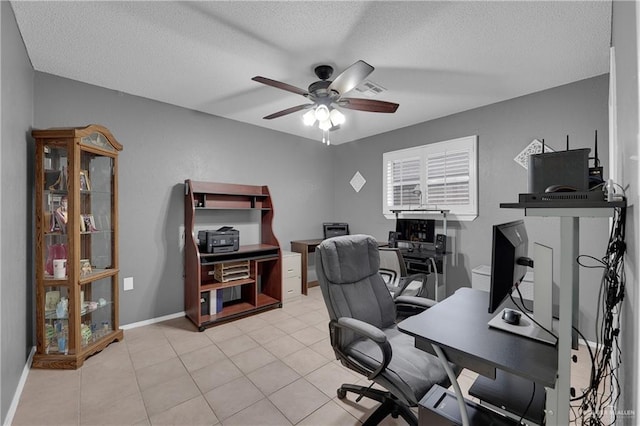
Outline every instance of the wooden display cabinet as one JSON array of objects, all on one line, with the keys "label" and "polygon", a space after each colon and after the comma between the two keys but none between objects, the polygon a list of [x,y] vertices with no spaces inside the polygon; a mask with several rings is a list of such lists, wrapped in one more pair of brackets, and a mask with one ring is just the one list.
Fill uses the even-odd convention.
[{"label": "wooden display cabinet", "polygon": [[86,358],[100,351],[113,342],[124,338],[119,326],[118,295],[118,201],[117,162],[122,146],[105,127],[91,125],[86,127],[33,130],[32,135],[36,141],[35,166],[36,237],[35,246],[36,304],[36,330],[37,346],[32,365],[36,368],[74,369],[80,367]]},{"label": "wooden display cabinet", "polygon": [[[264,186],[258,186],[203,182],[185,180],[185,308],[186,316],[202,331],[208,326],[268,309],[282,307],[282,287],[281,254],[279,244],[272,230],[273,208],[268,188]],[[258,244],[240,244],[238,250],[218,253],[207,253],[199,247],[197,217],[218,213],[240,212],[242,211],[259,212],[260,240]],[[228,288],[237,288],[238,297],[231,300],[221,301],[222,291]],[[240,243],[244,237],[240,234]]]}]

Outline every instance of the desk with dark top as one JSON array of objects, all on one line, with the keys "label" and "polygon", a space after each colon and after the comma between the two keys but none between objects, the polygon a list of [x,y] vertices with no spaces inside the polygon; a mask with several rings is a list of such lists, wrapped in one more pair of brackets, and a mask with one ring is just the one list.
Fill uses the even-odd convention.
[{"label": "desk with dark top", "polygon": [[456,365],[476,372],[491,379],[496,379],[496,370],[501,370],[521,378],[538,383],[551,389],[555,386],[558,364],[558,353],[556,347],[503,331],[490,328],[486,323],[496,315],[488,313],[488,293],[468,288],[461,288],[448,298],[422,313],[406,319],[397,325],[400,330],[414,337],[416,347],[435,355],[432,343],[440,347],[448,359]]},{"label": "desk with dark top", "polygon": [[[439,274],[443,274],[443,283],[446,292],[446,270],[443,263],[447,254],[436,253],[435,250],[414,250],[410,252],[406,249],[401,249],[406,265],[407,269],[410,273],[427,272],[431,272],[431,266],[428,259],[434,258],[436,265]],[[314,253],[315,249],[324,239],[309,239],[307,240],[297,240],[291,241],[291,251],[296,252],[301,254],[301,288],[302,294],[307,295],[309,287],[313,287],[318,285],[317,281],[308,282],[308,267],[309,253]],[[387,242],[378,242],[379,247],[386,246]]]},{"label": "desk with dark top", "polygon": [[307,282],[308,267],[308,254],[314,252],[316,247],[324,240],[322,239],[311,239],[309,240],[301,240],[291,241],[291,251],[294,252],[301,253],[301,288],[302,294],[307,295],[308,293],[308,287],[318,286],[317,280],[310,283]]}]

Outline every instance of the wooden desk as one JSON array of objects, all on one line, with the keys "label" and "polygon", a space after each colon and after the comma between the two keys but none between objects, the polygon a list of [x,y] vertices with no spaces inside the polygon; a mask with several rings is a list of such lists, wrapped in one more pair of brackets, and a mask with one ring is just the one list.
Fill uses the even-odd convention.
[{"label": "wooden desk", "polygon": [[307,295],[308,293],[308,287],[317,286],[319,282],[315,281],[308,283],[307,279],[308,267],[308,257],[310,252],[314,252],[316,247],[324,240],[322,239],[312,239],[308,240],[301,240],[291,241],[291,251],[301,253],[301,287],[302,294]]},{"label": "wooden desk", "polygon": [[[307,240],[299,240],[291,241],[291,251],[294,252],[301,253],[301,285],[302,294],[307,295],[308,293],[308,287],[313,287],[318,285],[317,281],[308,282],[307,279],[309,253],[315,252],[315,248],[325,239],[311,239]],[[387,242],[378,242],[378,246],[382,247],[387,246]]]}]

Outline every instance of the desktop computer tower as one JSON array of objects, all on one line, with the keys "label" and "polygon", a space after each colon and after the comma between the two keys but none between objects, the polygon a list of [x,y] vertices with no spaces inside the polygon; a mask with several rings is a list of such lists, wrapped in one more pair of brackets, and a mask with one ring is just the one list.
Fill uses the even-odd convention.
[{"label": "desktop computer tower", "polygon": [[[419,426],[441,426],[462,425],[461,416],[457,399],[454,393],[438,385],[434,385],[427,393],[419,403]],[[519,424],[516,420],[510,419],[469,400],[465,400],[469,421],[471,425],[512,426],[516,426]]]}]

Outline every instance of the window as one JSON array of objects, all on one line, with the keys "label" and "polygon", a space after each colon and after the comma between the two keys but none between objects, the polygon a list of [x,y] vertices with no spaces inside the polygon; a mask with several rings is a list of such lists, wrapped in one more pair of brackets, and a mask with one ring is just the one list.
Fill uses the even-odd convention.
[{"label": "window", "polygon": [[[383,154],[384,179],[383,186],[383,214],[389,218],[395,218],[392,210],[436,209],[449,210],[449,218],[460,220],[474,220],[477,216],[477,135],[430,144]],[[404,215],[412,213],[404,212]]]}]

